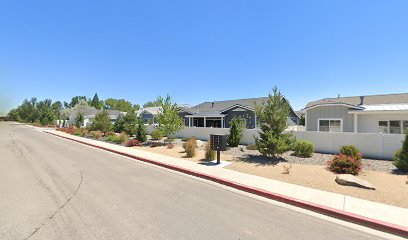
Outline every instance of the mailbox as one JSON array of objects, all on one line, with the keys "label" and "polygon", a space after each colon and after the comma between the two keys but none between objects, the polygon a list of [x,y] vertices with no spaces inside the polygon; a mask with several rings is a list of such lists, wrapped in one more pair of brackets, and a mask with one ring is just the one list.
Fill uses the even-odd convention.
[{"label": "mailbox", "polygon": [[211,145],[211,150],[222,151],[226,151],[227,141],[227,136],[223,134],[212,134],[210,135]]}]

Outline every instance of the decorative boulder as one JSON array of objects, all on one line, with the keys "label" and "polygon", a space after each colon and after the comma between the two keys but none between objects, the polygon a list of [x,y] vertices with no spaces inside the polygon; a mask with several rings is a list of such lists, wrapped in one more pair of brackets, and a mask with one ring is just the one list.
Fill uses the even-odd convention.
[{"label": "decorative boulder", "polygon": [[197,140],[196,143],[197,147],[200,148],[203,146],[203,141],[199,140]]},{"label": "decorative boulder", "polygon": [[337,175],[335,180],[338,184],[342,185],[359,187],[362,188],[375,190],[375,187],[368,182],[364,180],[358,178],[353,175],[349,174],[339,174],[341,175]]}]

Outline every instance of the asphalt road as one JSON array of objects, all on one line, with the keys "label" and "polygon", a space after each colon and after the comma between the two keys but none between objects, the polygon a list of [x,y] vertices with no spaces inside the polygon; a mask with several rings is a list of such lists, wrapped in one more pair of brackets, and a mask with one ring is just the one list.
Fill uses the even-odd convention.
[{"label": "asphalt road", "polygon": [[175,173],[96,149],[39,132],[27,127],[0,122],[0,239],[165,239],[325,239],[378,239],[376,236],[269,203],[184,175]]}]

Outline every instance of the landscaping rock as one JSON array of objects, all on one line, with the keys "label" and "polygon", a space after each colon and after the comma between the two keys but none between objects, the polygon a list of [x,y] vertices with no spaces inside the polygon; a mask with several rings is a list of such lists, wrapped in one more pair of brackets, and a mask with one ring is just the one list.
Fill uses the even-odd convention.
[{"label": "landscaping rock", "polygon": [[197,140],[196,143],[197,147],[200,148],[203,146],[203,141],[199,140]]},{"label": "landscaping rock", "polygon": [[342,185],[359,187],[362,188],[375,190],[375,187],[368,182],[364,180],[358,178],[350,174],[343,174],[336,176],[336,177],[335,181],[339,184]]},{"label": "landscaping rock", "polygon": [[240,147],[240,151],[243,152],[247,152],[248,150],[247,151],[246,147]]}]

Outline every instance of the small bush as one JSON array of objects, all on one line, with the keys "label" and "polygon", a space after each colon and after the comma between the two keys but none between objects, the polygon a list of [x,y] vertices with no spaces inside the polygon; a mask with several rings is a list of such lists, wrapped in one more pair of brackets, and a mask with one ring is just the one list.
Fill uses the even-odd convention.
[{"label": "small bush", "polygon": [[107,137],[106,141],[117,143],[119,143],[121,141],[119,136],[117,135],[111,135]]},{"label": "small bush", "polygon": [[176,140],[173,138],[168,138],[163,141],[168,144],[175,142],[174,141]]},{"label": "small bush", "polygon": [[195,156],[196,154],[196,149],[197,145],[196,144],[196,140],[194,139],[190,139],[189,141],[185,143],[185,147],[183,148],[185,148],[186,156],[187,158],[191,158]]},{"label": "small bush", "polygon": [[294,155],[300,157],[310,157],[313,155],[314,151],[314,147],[313,143],[305,140],[299,140],[295,142],[294,147]]},{"label": "small bush", "polygon": [[215,160],[216,158],[216,151],[212,150],[211,149],[211,140],[208,140],[208,141],[205,147],[205,159],[209,161]]},{"label": "small bush", "polygon": [[93,137],[98,140],[101,139],[102,135],[102,132],[100,131],[91,131],[90,133],[92,137]]},{"label": "small bush", "polygon": [[362,155],[359,149],[352,145],[345,145],[347,146],[342,146],[340,150],[340,153],[347,156],[351,156],[357,158],[361,160],[362,159]]},{"label": "small bush", "polygon": [[125,132],[121,132],[119,136],[119,141],[122,145],[123,144],[129,141],[129,137],[127,133]]},{"label": "small bush", "polygon": [[117,134],[113,131],[110,131],[106,133],[106,136],[110,136],[115,135]]},{"label": "small bush", "polygon": [[290,174],[290,171],[292,167],[292,165],[283,165],[283,169],[282,174]]},{"label": "small bush", "polygon": [[351,174],[356,175],[361,171],[362,167],[362,163],[361,159],[351,156],[349,156],[342,154],[338,155],[336,155],[333,159],[328,161],[327,163],[328,165],[328,169],[333,172],[341,174]]},{"label": "small bush", "polygon": [[405,134],[405,139],[403,143],[403,147],[396,152],[393,159],[393,164],[401,171],[408,172],[408,131],[406,131]]},{"label": "small bush", "polygon": [[182,138],[182,141],[185,142],[189,141],[191,139],[196,139],[196,140],[198,139],[194,136],[187,138]]},{"label": "small bush", "polygon": [[75,132],[74,130],[73,135],[77,136],[81,136],[81,130],[79,129],[75,129]]},{"label": "small bush", "polygon": [[154,130],[151,134],[152,139],[155,140],[159,140],[163,138],[164,136],[163,132],[162,132],[159,130]]},{"label": "small bush", "polygon": [[73,133],[77,130],[73,127],[68,127],[70,128],[67,128],[65,132],[69,134],[75,134]]},{"label": "small bush", "polygon": [[257,150],[257,146],[255,144],[251,144],[246,146],[247,150]]},{"label": "small bush", "polygon": [[139,141],[135,139],[131,139],[126,145],[128,147],[141,146],[140,142]]},{"label": "small bush", "polygon": [[167,144],[167,149],[171,149],[174,148],[175,145],[170,143],[171,144]]}]

